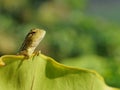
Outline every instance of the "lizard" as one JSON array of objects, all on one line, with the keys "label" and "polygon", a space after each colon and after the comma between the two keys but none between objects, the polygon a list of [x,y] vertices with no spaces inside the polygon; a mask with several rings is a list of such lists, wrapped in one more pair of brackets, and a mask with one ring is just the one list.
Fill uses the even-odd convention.
[{"label": "lizard", "polygon": [[[46,33],[46,31],[42,29],[34,29],[30,30],[30,31],[26,36],[24,41],[23,42],[21,47],[20,48],[19,53],[18,51],[17,55],[23,55],[26,57],[24,58],[29,58],[35,51],[36,48],[44,37]],[[37,51],[37,53],[38,53],[38,52]]]}]

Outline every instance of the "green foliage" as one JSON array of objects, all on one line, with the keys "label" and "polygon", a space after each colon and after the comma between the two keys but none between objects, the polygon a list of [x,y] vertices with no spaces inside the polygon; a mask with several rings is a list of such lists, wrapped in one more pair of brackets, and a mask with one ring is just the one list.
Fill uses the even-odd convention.
[{"label": "green foliage", "polygon": [[100,76],[95,72],[89,70],[76,68],[65,66],[56,62],[51,58],[48,57],[41,54],[42,55],[37,56],[33,56],[29,59],[25,60],[24,57],[21,56],[11,55],[2,56],[0,59],[0,63],[3,64],[3,63],[6,65],[0,66],[0,74],[1,78],[0,83],[0,90],[8,90],[9,87],[9,90],[90,90],[120,90],[120,89],[117,89],[106,86],[102,77]]}]

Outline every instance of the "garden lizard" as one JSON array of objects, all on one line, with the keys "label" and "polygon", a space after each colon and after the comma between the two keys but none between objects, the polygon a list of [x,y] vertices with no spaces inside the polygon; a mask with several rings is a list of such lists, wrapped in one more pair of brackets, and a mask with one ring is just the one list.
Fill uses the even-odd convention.
[{"label": "garden lizard", "polygon": [[40,41],[44,38],[46,32],[44,30],[40,29],[32,29],[27,35],[25,38],[24,42],[23,42],[19,52],[18,55],[23,55],[26,57],[24,58],[29,58],[33,53],[38,45],[39,45]]}]

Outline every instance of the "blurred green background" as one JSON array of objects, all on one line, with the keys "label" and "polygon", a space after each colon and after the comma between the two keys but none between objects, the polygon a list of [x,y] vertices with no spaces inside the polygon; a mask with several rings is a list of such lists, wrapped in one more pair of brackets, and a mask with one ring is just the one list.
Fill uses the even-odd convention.
[{"label": "blurred green background", "polygon": [[16,54],[18,51],[26,34],[28,33],[30,29],[35,28],[40,28],[45,29],[47,33],[45,38],[44,39],[41,43],[39,47],[43,53],[51,57],[64,64],[77,67],[86,68],[90,69],[95,70],[101,74],[105,79],[106,83],[111,86],[120,87],[120,46],[120,11],[119,12],[120,6],[120,0],[0,0],[0,55],[9,54]]}]

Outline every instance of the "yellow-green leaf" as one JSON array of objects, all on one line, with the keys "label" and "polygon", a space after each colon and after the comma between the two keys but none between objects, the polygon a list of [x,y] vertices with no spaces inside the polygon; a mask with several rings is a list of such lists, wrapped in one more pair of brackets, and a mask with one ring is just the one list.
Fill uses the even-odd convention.
[{"label": "yellow-green leaf", "polygon": [[37,56],[33,56],[29,59],[24,60],[23,56],[9,55],[2,56],[0,59],[0,65],[1,63],[0,70],[0,90],[120,90],[115,88],[109,87],[105,84],[103,78],[98,74],[96,72],[84,69],[69,67],[58,63],[51,58],[41,54]]}]

